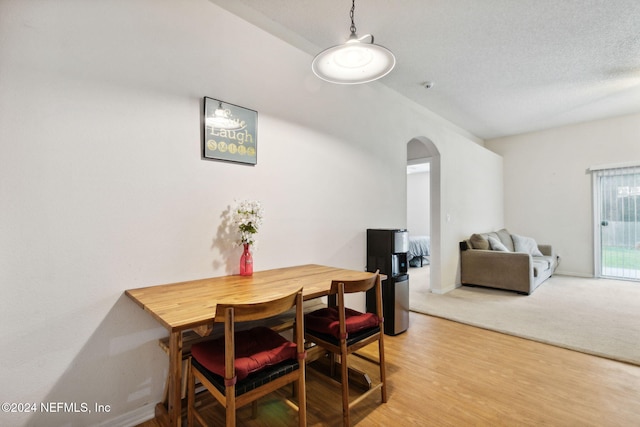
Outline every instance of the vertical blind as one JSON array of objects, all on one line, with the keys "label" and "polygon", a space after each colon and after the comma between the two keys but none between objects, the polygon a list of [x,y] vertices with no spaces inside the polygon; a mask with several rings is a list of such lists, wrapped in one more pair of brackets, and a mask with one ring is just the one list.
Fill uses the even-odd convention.
[{"label": "vertical blind", "polygon": [[600,243],[599,247],[600,257],[595,259],[600,268],[600,276],[624,279],[640,280],[640,164],[614,167],[592,168],[591,171],[594,175],[595,203],[594,209],[596,221],[595,228],[597,235],[595,241]]}]

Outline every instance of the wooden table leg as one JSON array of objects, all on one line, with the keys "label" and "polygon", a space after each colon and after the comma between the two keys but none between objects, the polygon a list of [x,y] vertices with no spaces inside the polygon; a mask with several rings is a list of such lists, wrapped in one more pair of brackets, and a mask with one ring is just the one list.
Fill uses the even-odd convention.
[{"label": "wooden table leg", "polygon": [[168,385],[169,383],[167,406],[170,424],[171,426],[180,427],[182,414],[181,405],[182,363],[182,331],[172,331],[170,336],[169,373]]}]

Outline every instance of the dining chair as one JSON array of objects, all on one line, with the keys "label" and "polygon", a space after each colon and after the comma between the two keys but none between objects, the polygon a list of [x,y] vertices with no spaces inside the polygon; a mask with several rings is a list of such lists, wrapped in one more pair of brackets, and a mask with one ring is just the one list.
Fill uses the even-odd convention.
[{"label": "dining chair", "polygon": [[[196,379],[226,410],[226,427],[236,426],[236,409],[249,403],[253,403],[252,414],[253,419],[257,416],[257,399],[266,395],[292,382],[297,395],[297,403],[285,397],[298,411],[298,426],[306,426],[305,356],[303,333],[304,327],[302,288],[286,296],[275,298],[264,302],[249,304],[217,304],[214,322],[224,322],[224,335],[214,340],[199,343],[192,345],[188,377],[188,399],[187,420],[189,426],[193,426],[196,419],[201,425],[207,425],[196,400]],[[293,332],[293,341],[287,340],[284,336],[265,326],[258,326],[245,330],[235,330],[241,322],[254,321],[271,317],[289,310],[295,306],[295,320]]]},{"label": "dining chair", "polygon": [[[335,365],[335,355],[340,357],[343,417],[343,426],[350,426],[350,409],[375,391],[380,390],[382,403],[387,402],[386,383],[386,371],[384,353],[384,339],[381,285],[379,272],[377,270],[371,277],[363,280],[333,280],[329,296],[336,300],[335,306],[326,307],[305,315],[305,338],[307,342],[313,342],[329,352],[332,372]],[[356,398],[350,402],[349,391],[348,355],[358,356],[379,365],[379,371],[380,381]],[[365,293],[371,290],[375,293],[375,300],[376,304],[375,313],[362,313],[345,306],[345,294],[360,292]],[[355,353],[360,349],[376,341],[378,342],[378,360]]]}]

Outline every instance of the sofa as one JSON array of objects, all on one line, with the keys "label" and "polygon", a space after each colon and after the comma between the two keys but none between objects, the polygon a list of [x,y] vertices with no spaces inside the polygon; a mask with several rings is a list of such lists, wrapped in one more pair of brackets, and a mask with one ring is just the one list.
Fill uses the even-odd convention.
[{"label": "sofa", "polygon": [[506,228],[493,232],[473,234],[470,238],[460,242],[461,272],[461,281],[462,285],[479,286],[514,291],[522,294],[529,295],[548,278],[552,276],[558,264],[558,259],[551,245],[539,245],[533,238],[512,234]]}]

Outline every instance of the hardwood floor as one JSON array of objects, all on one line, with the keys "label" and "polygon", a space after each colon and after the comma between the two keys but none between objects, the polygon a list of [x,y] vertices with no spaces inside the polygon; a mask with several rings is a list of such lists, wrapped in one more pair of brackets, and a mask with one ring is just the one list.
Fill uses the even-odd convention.
[{"label": "hardwood floor", "polygon": [[[640,367],[593,356],[412,312],[408,331],[395,337],[385,336],[389,401],[382,405],[377,394],[352,409],[352,424],[358,426],[402,426],[409,425],[432,426],[633,426],[640,425]],[[341,406],[340,389],[320,379],[310,369],[307,376],[308,426],[341,426]],[[298,416],[275,395],[260,399],[258,418],[252,421],[250,406],[238,410],[238,426],[295,426]],[[218,405],[209,410],[212,425],[223,425],[223,412]],[[360,361],[358,367],[367,371],[373,380],[377,380],[374,366]],[[155,427],[151,421],[141,427]]]}]

